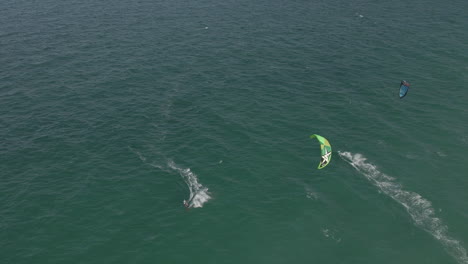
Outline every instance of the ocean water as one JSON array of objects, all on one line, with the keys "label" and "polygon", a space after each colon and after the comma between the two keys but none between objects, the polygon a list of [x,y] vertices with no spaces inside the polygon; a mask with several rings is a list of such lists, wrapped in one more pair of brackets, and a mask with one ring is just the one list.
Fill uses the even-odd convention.
[{"label": "ocean water", "polygon": [[[468,1],[436,1],[305,0],[149,1],[5,0],[0,9],[0,263],[6,263],[308,263],[423,263],[468,264],[468,235],[468,111],[468,15]],[[317,170],[320,154],[317,142],[308,138],[311,133],[327,137],[333,148],[332,162],[325,169]],[[412,83],[407,97],[397,98],[401,79]]]}]

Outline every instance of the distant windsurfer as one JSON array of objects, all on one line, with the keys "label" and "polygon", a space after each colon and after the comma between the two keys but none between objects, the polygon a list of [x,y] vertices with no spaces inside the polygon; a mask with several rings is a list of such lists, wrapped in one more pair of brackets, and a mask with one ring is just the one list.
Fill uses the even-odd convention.
[{"label": "distant windsurfer", "polygon": [[401,99],[406,96],[406,95],[408,92],[410,85],[409,83],[404,80],[402,80],[400,86],[399,95],[400,99]]},{"label": "distant windsurfer", "polygon": [[188,209],[189,209],[189,205],[190,207],[189,203],[189,201],[188,203],[185,199],[183,202],[185,208]]}]

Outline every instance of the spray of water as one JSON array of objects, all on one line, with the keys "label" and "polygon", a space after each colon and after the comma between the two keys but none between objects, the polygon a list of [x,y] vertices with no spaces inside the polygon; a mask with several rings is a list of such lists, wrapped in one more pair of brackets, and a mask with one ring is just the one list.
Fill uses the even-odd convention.
[{"label": "spray of water", "polygon": [[390,177],[379,171],[375,165],[367,162],[365,157],[360,154],[355,154],[348,152],[343,152],[339,151],[339,155],[376,186],[385,194],[405,207],[407,211],[413,220],[416,226],[426,231],[439,241],[444,246],[445,250],[461,264],[468,264],[468,257],[465,249],[460,242],[449,235],[447,226],[443,224],[442,220],[435,216],[434,208],[432,207],[431,202],[425,199],[416,193],[404,190],[400,184],[396,183],[394,178]]},{"label": "spray of water", "polygon": [[184,200],[185,205],[190,208],[199,208],[203,207],[204,203],[211,199],[211,196],[209,195],[208,188],[202,185],[199,181],[197,175],[192,172],[189,168],[183,168],[179,166],[172,161],[168,161],[168,166],[179,173],[187,185],[189,189],[190,193],[188,200]]}]

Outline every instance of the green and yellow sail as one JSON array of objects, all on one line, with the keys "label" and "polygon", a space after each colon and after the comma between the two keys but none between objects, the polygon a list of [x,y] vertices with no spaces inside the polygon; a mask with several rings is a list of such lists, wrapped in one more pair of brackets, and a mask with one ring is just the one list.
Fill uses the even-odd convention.
[{"label": "green and yellow sail", "polygon": [[310,136],[311,139],[315,138],[319,141],[321,150],[321,158],[320,162],[318,166],[318,169],[321,169],[328,165],[330,163],[332,154],[332,149],[330,144],[328,140],[320,135],[314,134]]}]

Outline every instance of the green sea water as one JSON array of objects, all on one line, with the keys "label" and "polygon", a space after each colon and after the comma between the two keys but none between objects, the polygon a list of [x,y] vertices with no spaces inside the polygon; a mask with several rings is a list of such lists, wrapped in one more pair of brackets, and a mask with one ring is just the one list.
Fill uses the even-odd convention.
[{"label": "green sea water", "polygon": [[[0,263],[24,264],[57,263],[374,263],[468,264],[468,233],[468,102],[468,21],[466,0],[426,1],[261,0],[191,1],[180,0],[84,1],[67,0],[19,1],[5,0],[0,5]],[[333,148],[333,160],[325,169],[316,170],[320,159],[319,143],[308,138],[312,133],[327,137]],[[397,98],[401,79],[412,84],[405,99]]]}]

